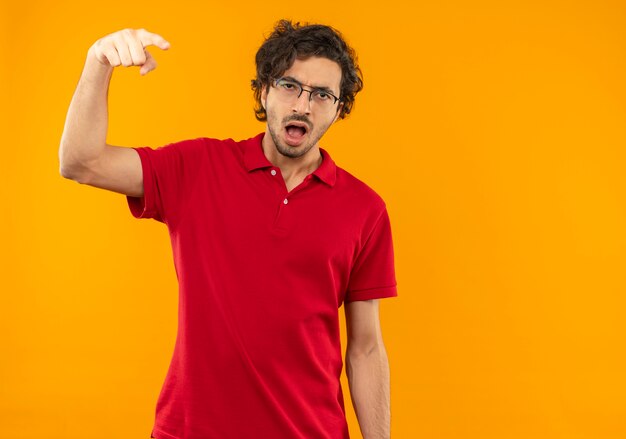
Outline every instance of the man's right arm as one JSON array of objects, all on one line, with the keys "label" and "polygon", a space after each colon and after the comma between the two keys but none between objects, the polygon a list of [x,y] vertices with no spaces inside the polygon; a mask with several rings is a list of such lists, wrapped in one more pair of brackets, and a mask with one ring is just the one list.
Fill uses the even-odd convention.
[{"label": "man's right arm", "polygon": [[156,45],[162,49],[168,49],[170,44],[158,35],[150,33],[142,29],[137,30],[127,29],[109,35],[99,40],[90,47],[82,74],[69,107],[59,149],[60,172],[63,177],[85,184],[136,197],[143,197],[143,176],[141,163],[138,153],[131,148],[114,146],[106,144],[106,137],[108,125],[107,95],[110,81],[114,67],[121,65],[128,66],[136,65],[141,67],[140,73],[143,75],[156,68],[156,63],[145,47],[149,45]]}]

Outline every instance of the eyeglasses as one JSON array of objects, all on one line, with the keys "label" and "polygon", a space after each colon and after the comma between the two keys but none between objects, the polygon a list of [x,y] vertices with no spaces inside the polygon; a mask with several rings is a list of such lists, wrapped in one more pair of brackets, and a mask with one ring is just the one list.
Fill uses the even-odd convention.
[{"label": "eyeglasses", "polygon": [[304,90],[309,93],[309,101],[313,101],[320,109],[329,109],[335,105],[340,99],[326,89],[320,88],[314,88],[310,90],[305,89],[303,85],[297,81],[291,78],[283,78],[285,77],[274,80],[273,84],[278,92],[279,96],[286,100],[295,100],[299,98]]}]

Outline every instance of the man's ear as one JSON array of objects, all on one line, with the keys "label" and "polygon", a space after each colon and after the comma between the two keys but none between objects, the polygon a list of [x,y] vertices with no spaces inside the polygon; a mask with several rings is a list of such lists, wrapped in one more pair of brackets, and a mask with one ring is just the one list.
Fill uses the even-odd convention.
[{"label": "man's ear", "polygon": [[332,123],[335,123],[338,119],[340,115],[343,108],[344,103],[342,102],[340,102],[338,106],[337,111]]},{"label": "man's ear", "polygon": [[264,109],[266,109],[267,106],[266,105],[267,95],[268,87],[265,85],[264,84],[260,97],[261,103]]}]

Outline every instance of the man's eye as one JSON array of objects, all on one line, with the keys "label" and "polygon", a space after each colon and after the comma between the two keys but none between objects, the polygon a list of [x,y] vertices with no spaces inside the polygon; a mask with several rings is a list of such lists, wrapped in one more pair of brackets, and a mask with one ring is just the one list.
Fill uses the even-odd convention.
[{"label": "man's eye", "polygon": [[315,96],[321,100],[326,100],[330,99],[331,95],[325,92],[317,92]]},{"label": "man's eye", "polygon": [[288,90],[291,90],[296,88],[295,84],[291,83],[289,83],[285,82],[281,84],[282,87]]}]

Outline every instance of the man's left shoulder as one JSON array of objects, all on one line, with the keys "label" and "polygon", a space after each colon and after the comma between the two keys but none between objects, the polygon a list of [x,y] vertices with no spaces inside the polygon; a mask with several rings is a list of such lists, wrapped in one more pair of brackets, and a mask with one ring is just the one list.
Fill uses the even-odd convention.
[{"label": "man's left shoulder", "polygon": [[337,184],[343,191],[356,201],[373,209],[379,211],[386,208],[385,202],[381,195],[371,186],[362,180],[346,170],[338,166],[337,167]]}]

